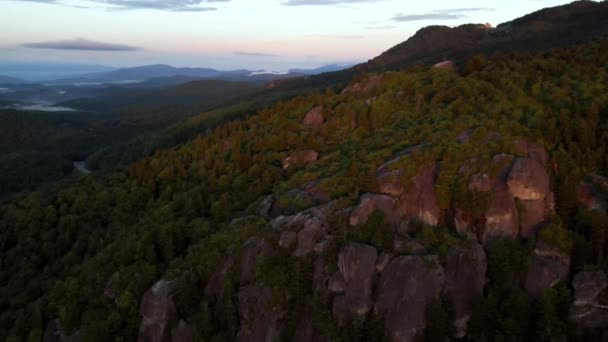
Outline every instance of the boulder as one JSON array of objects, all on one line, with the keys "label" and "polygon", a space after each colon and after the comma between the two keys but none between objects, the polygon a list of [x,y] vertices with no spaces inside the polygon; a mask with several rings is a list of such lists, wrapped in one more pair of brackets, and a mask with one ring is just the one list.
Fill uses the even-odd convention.
[{"label": "boulder", "polygon": [[549,221],[555,212],[554,193],[550,193],[545,199],[539,200],[520,201],[519,203],[522,210],[519,211],[520,223],[520,236],[525,239],[529,239],[534,237],[538,229]]},{"label": "boulder", "polygon": [[396,225],[399,221],[399,219],[395,209],[395,200],[391,197],[386,195],[370,194],[366,194],[362,196],[358,205],[351,213],[350,218],[350,225],[355,226],[366,224],[371,215],[376,211],[382,212],[388,222]]},{"label": "boulder", "polygon": [[436,64],[432,67],[436,69],[453,70],[455,68],[455,64],[453,61],[449,60],[448,60]]},{"label": "boulder", "polygon": [[528,271],[525,286],[527,292],[533,298],[540,298],[545,290],[556,285],[567,278],[570,270],[570,256],[566,253],[561,252],[560,250],[542,241],[538,241],[536,245]]},{"label": "boulder", "polygon": [[240,284],[248,284],[252,279],[257,266],[260,260],[267,256],[271,255],[273,252],[273,248],[267,240],[254,237],[246,241],[241,252],[240,275],[239,280]]},{"label": "boulder", "polygon": [[237,336],[236,341],[242,342],[257,341],[278,341],[280,337],[286,312],[285,308],[275,299],[271,288],[266,286],[257,284],[243,287],[239,290],[238,297],[238,308],[240,320],[240,327]]},{"label": "boulder", "polygon": [[327,219],[322,207],[315,207],[291,216],[280,216],[272,220],[269,224],[273,230],[287,230],[296,232],[297,236],[297,246],[294,252],[294,256],[303,256],[315,250],[315,245],[327,235],[328,224]]},{"label": "boulder", "polygon": [[286,249],[291,249],[297,240],[297,233],[292,231],[285,231],[281,233],[279,240],[279,247]]},{"label": "boulder", "polygon": [[426,324],[426,309],[429,304],[440,297],[445,281],[444,271],[436,256],[421,257],[417,256],[402,256],[391,261],[385,269],[380,278],[377,291],[378,295],[374,310],[376,314],[383,316],[385,321],[385,335],[389,341],[412,341],[423,332]]},{"label": "boulder", "polygon": [[266,218],[270,218],[270,213],[273,206],[275,202],[275,199],[273,195],[270,195],[263,197],[257,201],[250,207],[249,211]]},{"label": "boulder", "polygon": [[472,138],[474,131],[470,129],[464,131],[457,136],[455,140],[456,140],[457,143],[462,144],[469,143]]},{"label": "boulder", "polygon": [[315,180],[306,183],[300,186],[300,188],[309,194],[313,198],[319,202],[324,202],[322,203],[329,202],[331,199],[330,194],[325,191],[325,190],[321,188],[321,180]]},{"label": "boulder", "polygon": [[574,288],[574,300],[569,313],[570,319],[580,327],[586,329],[608,328],[608,303],[605,302],[607,294],[608,282],[606,275],[603,271],[582,271],[575,276],[571,286]]},{"label": "boulder", "polygon": [[396,153],[389,161],[377,168],[377,177],[385,173],[392,171],[395,164],[399,162],[405,157],[415,152],[420,151],[429,145],[425,143],[421,144],[415,145]]},{"label": "boulder", "polygon": [[394,170],[392,171],[388,171],[377,175],[376,181],[378,185],[378,189],[380,193],[389,195],[395,198],[399,198],[404,192],[404,187],[402,182],[403,178],[403,170]]},{"label": "boulder", "polygon": [[508,177],[507,184],[513,196],[523,200],[543,200],[550,194],[550,178],[544,166],[538,160],[530,158],[517,158],[514,163]]},{"label": "boulder", "polygon": [[386,267],[393,258],[393,255],[385,253],[381,253],[376,263],[376,270],[378,273],[382,273]]},{"label": "boulder", "polygon": [[516,239],[519,233],[519,217],[515,201],[508,187],[500,181],[495,187],[493,191],[493,195],[488,208],[485,214],[485,226],[480,240],[485,244],[489,239],[496,238],[506,237]]},{"label": "boulder", "polygon": [[375,88],[379,86],[384,80],[384,75],[372,75],[368,80],[360,82],[356,82],[356,83],[345,88],[341,93],[342,95],[346,95],[366,93]]},{"label": "boulder", "polygon": [[424,167],[418,175],[413,178],[411,188],[401,196],[398,202],[399,211],[402,216],[411,219],[418,220],[426,224],[433,226],[438,225],[442,213],[439,207],[434,186],[437,166],[435,165]]},{"label": "boulder", "polygon": [[478,297],[482,296],[486,281],[486,276],[487,266],[486,255],[482,246],[476,242],[469,242],[464,246],[455,246],[450,249],[446,258],[445,275],[445,294],[452,306],[454,317],[454,330],[456,339],[466,336],[468,322],[472,314],[474,301]]},{"label": "boulder", "polygon": [[172,342],[194,342],[194,333],[191,325],[182,320],[180,320],[178,324],[172,331]]},{"label": "boulder", "polygon": [[456,208],[454,215],[454,225],[457,231],[460,235],[468,238],[469,239],[477,239],[477,233],[475,225],[476,220],[474,216],[466,211],[461,209]]},{"label": "boulder", "polygon": [[162,279],[155,283],[144,295],[142,299],[139,312],[142,318],[139,330],[138,341],[143,342],[160,342],[165,340],[169,332],[168,328],[177,317],[176,308],[172,297],[175,289],[173,282]]},{"label": "boulder", "polygon": [[324,118],[322,114],[323,107],[321,106],[317,106],[306,113],[303,122],[304,125],[316,128],[320,127],[324,122]]},{"label": "boulder", "polygon": [[285,159],[284,159],[282,163],[283,169],[287,170],[293,166],[298,165],[303,165],[310,164],[318,160],[319,154],[316,150],[305,150],[304,151],[296,152],[291,155]]},{"label": "boulder", "polygon": [[344,281],[344,295],[339,296],[334,299],[333,310],[334,316],[340,320],[351,319],[364,320],[367,315],[373,306],[371,297],[374,279],[376,272],[376,263],[378,255],[376,249],[370,246],[356,243],[349,243],[340,250],[338,258],[338,271]]},{"label": "boulder", "polygon": [[548,168],[550,160],[549,156],[544,146],[538,143],[530,142],[524,139],[516,139],[514,142],[514,146],[516,151],[529,158],[536,160],[544,166]]}]

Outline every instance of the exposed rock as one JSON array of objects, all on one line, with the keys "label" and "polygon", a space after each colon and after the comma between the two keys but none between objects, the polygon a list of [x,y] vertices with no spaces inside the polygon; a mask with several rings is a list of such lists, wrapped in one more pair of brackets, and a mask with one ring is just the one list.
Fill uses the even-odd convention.
[{"label": "exposed rock", "polygon": [[480,240],[485,244],[490,238],[502,237],[517,238],[519,231],[519,219],[516,204],[507,186],[503,183],[498,183],[495,188],[489,207],[485,214],[486,223]]},{"label": "exposed rock", "polygon": [[548,154],[545,148],[542,144],[530,142],[526,140],[522,139],[518,139],[514,141],[514,146],[517,151],[518,152],[529,158],[536,160],[541,163],[542,166],[548,167],[550,159]]},{"label": "exposed rock", "polygon": [[388,264],[393,258],[393,255],[385,253],[381,253],[376,263],[376,270],[378,273],[382,273]]},{"label": "exposed rock", "polygon": [[312,207],[317,204],[317,200],[308,192],[299,188],[289,190],[289,191],[279,196],[272,206],[270,213],[270,217],[277,217],[283,215],[292,215],[303,209]]},{"label": "exposed rock", "polygon": [[586,209],[589,210],[597,210],[603,212],[608,212],[608,194],[606,191],[608,186],[602,186],[602,184],[608,183],[608,178],[595,175],[586,180],[581,181],[576,188],[576,194],[578,203]]},{"label": "exposed rock", "polygon": [[520,206],[522,210],[519,211],[520,221],[520,235],[522,238],[529,239],[534,237],[537,231],[541,226],[549,221],[555,212],[554,196],[552,192],[544,199],[540,200],[520,201]]},{"label": "exposed rock", "polygon": [[455,68],[455,64],[453,61],[449,60],[435,64],[433,67],[433,68],[438,69],[453,70]]},{"label": "exposed rock", "polygon": [[373,306],[371,297],[376,269],[377,253],[376,249],[370,246],[356,243],[349,243],[341,249],[338,258],[338,264],[339,272],[344,280],[344,296],[339,296],[334,299],[333,310],[334,315],[340,320],[349,319],[356,319],[360,320],[364,319]]},{"label": "exposed rock", "polygon": [[159,342],[164,341],[169,332],[168,328],[177,317],[176,309],[172,297],[174,289],[174,284],[166,280],[159,280],[145,293],[142,299],[139,312],[142,318],[139,330],[138,341],[143,342]]},{"label": "exposed rock", "polygon": [[545,290],[554,286],[567,278],[570,268],[570,256],[556,248],[542,241],[538,241],[536,245],[531,263],[528,270],[525,287],[528,293],[534,298],[540,298]]},{"label": "exposed rock", "polygon": [[451,247],[446,258],[445,279],[445,293],[452,305],[454,316],[455,337],[460,338],[465,337],[468,323],[472,313],[474,301],[477,297],[482,296],[486,280],[487,261],[483,247],[476,242],[469,242],[465,247]]},{"label": "exposed rock", "polygon": [[285,159],[284,159],[282,164],[284,169],[286,170],[290,168],[295,165],[304,165],[312,163],[318,160],[319,154],[316,150],[305,150],[298,152],[294,153]]},{"label": "exposed rock", "polygon": [[492,180],[489,174],[485,173],[481,173],[479,174],[475,174],[470,177],[468,188],[472,191],[483,192],[489,192],[492,188]]},{"label": "exposed rock", "polygon": [[404,193],[404,188],[402,183],[403,175],[403,170],[393,170],[378,175],[376,180],[378,185],[379,193],[390,195],[396,198],[400,197]]},{"label": "exposed rock", "polygon": [[550,179],[549,175],[542,164],[537,160],[529,158],[517,158],[509,174],[507,182],[508,186],[514,197],[516,197],[522,200],[544,200],[550,192]]},{"label": "exposed rock", "polygon": [[219,267],[213,274],[208,281],[205,290],[205,296],[210,298],[216,300],[220,298],[224,292],[225,285],[227,277],[228,277],[232,267],[236,261],[236,257],[235,253],[229,252],[224,258]]},{"label": "exposed rock", "polygon": [[194,342],[194,333],[191,325],[182,320],[180,320],[178,324],[172,331],[172,342]]},{"label": "exposed rock", "polygon": [[391,341],[411,341],[422,332],[426,324],[426,307],[433,301],[439,298],[444,284],[445,277],[443,269],[436,257],[402,256],[391,261],[382,274],[378,286],[378,296],[375,308],[375,313],[384,316],[385,322],[385,336]]},{"label": "exposed rock", "polygon": [[266,218],[270,218],[270,213],[272,208],[275,201],[274,197],[273,195],[269,195],[264,197],[263,197],[254,203],[248,210]]},{"label": "exposed rock", "polygon": [[80,342],[81,340],[79,331],[70,336],[66,334],[59,320],[55,319],[50,321],[47,325],[44,333],[42,341],[45,342]]},{"label": "exposed rock", "polygon": [[570,312],[570,319],[580,327],[592,329],[599,328],[608,328],[608,303],[600,301],[602,296],[606,297],[606,293],[608,286],[608,280],[604,271],[582,271],[576,275],[572,283],[574,290],[574,302],[571,307]]},{"label": "exposed rock", "polygon": [[253,341],[278,341],[283,327],[283,320],[287,311],[273,298],[273,293],[271,288],[263,285],[251,285],[240,288],[238,295],[238,308],[240,320],[240,328],[237,335],[236,341],[246,342]]},{"label": "exposed rock", "polygon": [[399,220],[396,214],[395,206],[395,202],[393,198],[386,195],[366,194],[362,196],[358,205],[352,212],[350,216],[350,224],[353,226],[361,225],[366,223],[371,215],[376,211],[382,212],[389,223],[397,224]]},{"label": "exposed rock", "polygon": [[296,256],[303,256],[313,251],[317,242],[327,235],[327,230],[328,224],[326,216],[323,211],[323,208],[316,207],[304,211],[292,216],[280,216],[272,220],[269,224],[274,230],[279,230],[286,229],[297,232],[297,247],[293,254]]},{"label": "exposed rock", "polygon": [[418,220],[429,225],[434,226],[438,225],[442,213],[439,207],[434,186],[436,175],[436,165],[432,165],[422,169],[420,173],[412,179],[412,185],[410,189],[400,197],[398,204],[400,213],[406,218]]},{"label": "exposed rock", "polygon": [[324,190],[320,187],[321,181],[319,180],[315,180],[306,183],[301,186],[300,188],[305,191],[309,194],[315,199],[320,202],[327,202],[331,200],[331,198],[329,194]]},{"label": "exposed rock", "polygon": [[461,235],[470,239],[477,239],[476,229],[474,225],[475,219],[472,214],[470,214],[466,211],[459,209],[455,209],[454,220],[454,224],[457,232]]},{"label": "exposed rock", "polygon": [[254,238],[249,239],[244,245],[241,254],[240,273],[241,271],[239,280],[241,284],[247,284],[252,280],[257,265],[258,265],[260,258],[271,255],[273,253],[273,249],[269,242],[264,239]]},{"label": "exposed rock", "polygon": [[330,277],[327,265],[323,257],[317,257],[313,265],[313,286],[316,293],[326,294],[327,292],[328,284]]},{"label": "exposed rock", "polygon": [[281,233],[279,240],[279,247],[287,249],[291,249],[297,240],[297,233],[292,231],[285,231]]},{"label": "exposed rock", "polygon": [[334,239],[332,239],[326,238],[326,239],[316,244],[314,248],[314,252],[318,255],[322,255],[328,252],[335,243]]},{"label": "exposed rock", "polygon": [[358,82],[345,88],[341,93],[343,95],[366,93],[375,88],[379,86],[384,80],[384,75],[375,75],[370,77],[367,81],[363,82]]},{"label": "exposed rock", "polygon": [[322,106],[318,106],[314,108],[307,112],[303,120],[303,124],[309,126],[317,128],[321,126],[324,122],[324,118],[322,114],[323,107]]},{"label": "exposed rock", "polygon": [[333,293],[337,294],[341,294],[345,292],[346,288],[346,284],[343,276],[341,272],[336,272],[334,275],[329,278],[328,283],[328,290]]},{"label": "exposed rock", "polygon": [[470,129],[463,132],[457,136],[456,141],[457,143],[462,144],[470,142],[474,132]]}]

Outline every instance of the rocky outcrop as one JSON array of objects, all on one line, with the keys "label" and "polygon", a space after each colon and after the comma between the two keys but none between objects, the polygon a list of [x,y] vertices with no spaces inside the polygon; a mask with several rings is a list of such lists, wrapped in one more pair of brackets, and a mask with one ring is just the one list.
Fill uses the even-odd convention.
[{"label": "rocky outcrop", "polygon": [[384,75],[374,75],[370,77],[366,81],[356,82],[356,83],[345,88],[340,94],[345,95],[358,94],[367,93],[371,90],[379,86],[384,80]]},{"label": "rocky outcrop", "polygon": [[246,284],[252,281],[256,267],[261,259],[272,254],[273,252],[273,248],[267,240],[254,237],[248,240],[244,245],[241,253],[240,274],[239,280],[240,284]]},{"label": "rocky outcrop", "polygon": [[555,212],[555,204],[554,195],[551,191],[544,199],[539,200],[521,201],[519,202],[520,208],[520,236],[525,239],[529,239],[535,236],[537,231],[541,226],[550,221],[551,217]]},{"label": "rocky outcrop", "polygon": [[64,330],[59,320],[55,319],[50,321],[47,325],[42,339],[43,342],[80,342],[81,340],[79,331],[72,335],[68,335]]},{"label": "rocky outcrop", "polygon": [[514,146],[517,152],[518,152],[526,157],[533,159],[541,163],[545,167],[549,166],[550,159],[548,153],[543,145],[538,143],[530,142],[524,139],[516,139],[514,142]]},{"label": "rocky outcrop", "polygon": [[509,175],[507,182],[508,186],[514,197],[527,201],[534,200],[544,200],[550,192],[550,179],[549,175],[542,164],[535,159],[529,158],[519,158],[515,160]]},{"label": "rocky outcrop", "polygon": [[278,341],[283,327],[283,322],[286,312],[284,307],[274,299],[272,289],[263,285],[251,285],[240,288],[238,295],[238,308],[240,320],[240,327],[237,336],[236,341],[242,342],[257,341]]},{"label": "rocky outcrop", "polygon": [[556,248],[542,241],[538,241],[536,245],[528,271],[525,287],[529,295],[534,298],[540,298],[545,290],[554,286],[567,278],[570,268],[570,256]]},{"label": "rocky outcrop", "polygon": [[138,342],[163,342],[169,333],[169,328],[172,323],[177,317],[176,308],[172,298],[174,289],[174,284],[166,280],[160,280],[151,287],[144,295],[142,299],[139,312],[142,318],[139,330]]},{"label": "rocky outcrop", "polygon": [[379,211],[383,213],[387,221],[392,224],[397,224],[399,221],[395,207],[395,200],[391,197],[386,195],[370,194],[364,194],[361,198],[359,203],[351,213],[349,221],[352,226],[356,226],[364,224],[368,221],[370,216],[376,211]]},{"label": "rocky outcrop", "polygon": [[[339,321],[352,320],[364,320],[373,306],[373,302],[371,297],[373,285],[374,277],[376,273],[376,263],[378,255],[376,249],[370,246],[356,243],[349,243],[341,249],[338,258],[338,263],[339,275],[335,276],[339,283],[343,280],[343,295],[338,296],[334,299],[333,306],[333,314]],[[338,286],[334,283],[334,292]]]},{"label": "rocky outcrop", "polygon": [[571,286],[574,288],[574,302],[571,307],[569,315],[571,320],[576,323],[579,327],[585,329],[608,328],[608,302],[606,302],[608,287],[608,280],[604,271],[582,271],[575,276]]},{"label": "rocky outcrop", "polygon": [[323,107],[321,106],[317,106],[306,113],[303,122],[304,125],[316,128],[320,127],[324,122],[324,118],[322,114]]},{"label": "rocky outcrop", "polygon": [[518,237],[519,229],[519,217],[515,201],[506,184],[499,182],[493,189],[492,199],[485,214],[485,225],[483,233],[480,240],[485,243],[494,238],[503,238],[505,237],[514,239]]},{"label": "rocky outcrop", "polygon": [[434,186],[436,175],[436,165],[426,166],[417,176],[412,179],[411,188],[401,196],[398,203],[400,212],[405,218],[417,220],[429,225],[434,226],[438,225],[441,215],[441,210],[439,207]]},{"label": "rocky outcrop", "polygon": [[[302,256],[314,251],[315,245],[323,238],[327,235],[328,225],[327,218],[323,210],[325,207],[316,207],[304,211],[292,216],[281,216],[272,220],[269,224],[274,230],[287,230],[296,232],[297,236],[297,245],[293,255],[297,256]],[[284,239],[288,239],[287,235]],[[287,242],[288,240],[283,241]]]},{"label": "rocky outcrop", "polygon": [[191,325],[182,320],[180,320],[178,324],[172,331],[171,338],[172,336],[172,342],[194,342],[194,333]]},{"label": "rocky outcrop", "polygon": [[330,340],[322,334],[319,330],[315,328],[312,315],[310,312],[306,312],[302,317],[299,322],[296,328],[293,338],[292,342],[329,342]]},{"label": "rocky outcrop", "polygon": [[428,304],[440,297],[444,285],[445,277],[443,269],[438,261],[437,257],[401,256],[390,262],[381,275],[378,286],[378,296],[374,310],[375,314],[383,316],[385,321],[385,335],[389,341],[412,341],[421,334],[426,324],[426,309]]},{"label": "rocky outcrop", "polygon": [[282,163],[283,169],[287,170],[297,165],[306,165],[314,162],[318,160],[319,154],[316,150],[305,150],[303,151],[297,152],[284,159]]},{"label": "rocky outcrop", "polygon": [[454,330],[456,338],[461,338],[466,335],[468,322],[471,316],[473,310],[474,300],[483,295],[483,292],[486,281],[487,262],[485,253],[483,248],[478,242],[469,242],[464,246],[455,246],[450,249],[446,258],[445,275],[445,287],[444,291],[446,296],[451,303],[454,316]]}]

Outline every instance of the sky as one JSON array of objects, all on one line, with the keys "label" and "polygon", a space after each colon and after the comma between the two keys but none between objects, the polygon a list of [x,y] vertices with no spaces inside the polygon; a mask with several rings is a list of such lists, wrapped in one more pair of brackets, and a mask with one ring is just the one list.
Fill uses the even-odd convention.
[{"label": "sky", "polygon": [[418,29],[430,25],[455,26],[466,23],[490,23],[494,26],[542,8],[565,4],[572,1],[548,0],[516,0],[504,1],[476,0],[427,0],[421,1],[399,0],[0,0],[0,62],[52,62],[98,64],[119,67],[161,63],[181,67],[209,67],[225,70],[246,68],[282,71],[295,67],[310,68],[332,63],[347,64],[366,61],[413,35]]}]

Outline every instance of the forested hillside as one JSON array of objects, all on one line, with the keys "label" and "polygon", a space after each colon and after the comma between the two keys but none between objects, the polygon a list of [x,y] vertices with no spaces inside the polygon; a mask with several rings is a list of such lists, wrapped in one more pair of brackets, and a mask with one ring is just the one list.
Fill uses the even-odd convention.
[{"label": "forested hillside", "polygon": [[418,339],[438,341],[463,336],[480,341],[603,338],[608,327],[607,233],[608,155],[608,40],[604,39],[583,45],[534,55],[498,54],[491,57],[476,56],[452,69],[416,67],[401,71],[357,76],[346,89],[322,91],[279,103],[252,116],[224,124],[179,147],[162,150],[111,175],[79,179],[58,192],[26,194],[0,208],[0,338],[7,341],[75,340],[90,341],[149,341],[376,340],[407,341]]}]

